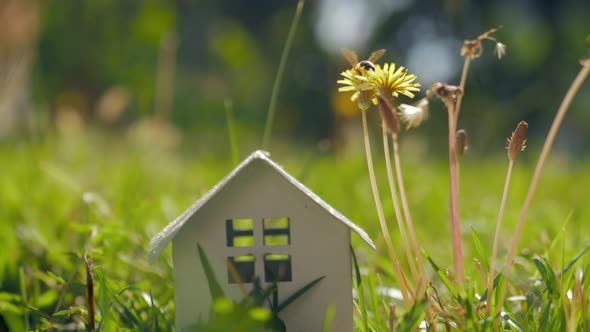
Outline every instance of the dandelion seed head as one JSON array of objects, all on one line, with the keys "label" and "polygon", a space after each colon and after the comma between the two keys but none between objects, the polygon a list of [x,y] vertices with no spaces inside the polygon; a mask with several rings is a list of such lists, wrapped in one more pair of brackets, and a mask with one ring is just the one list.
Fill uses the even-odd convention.
[{"label": "dandelion seed head", "polygon": [[494,52],[498,59],[502,59],[502,58],[506,53],[506,45],[500,42],[497,42],[496,45]]},{"label": "dandelion seed head", "polygon": [[402,104],[398,107],[399,111],[398,114],[402,123],[404,123],[406,127],[406,130],[420,126],[429,116],[429,102],[427,98],[423,98],[413,105]]}]

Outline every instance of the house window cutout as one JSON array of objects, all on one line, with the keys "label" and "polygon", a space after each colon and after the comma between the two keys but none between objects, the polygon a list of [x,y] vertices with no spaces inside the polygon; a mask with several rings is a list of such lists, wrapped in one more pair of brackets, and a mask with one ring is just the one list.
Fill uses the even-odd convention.
[{"label": "house window cutout", "polygon": [[230,284],[245,283],[249,283],[253,282],[255,275],[255,257],[252,255],[244,255],[242,256],[238,256],[228,257],[227,263],[228,265],[228,281]]},{"label": "house window cutout", "polygon": [[227,247],[250,247],[254,245],[253,220],[254,219],[240,218],[226,220],[226,231]]},{"label": "house window cutout", "polygon": [[264,246],[272,246],[289,245],[291,241],[290,240],[290,219],[287,217],[281,217],[277,218],[263,218],[263,230]]},{"label": "house window cutout", "polygon": [[267,282],[281,282],[292,281],[291,256],[287,254],[268,254],[264,256],[265,280]]}]

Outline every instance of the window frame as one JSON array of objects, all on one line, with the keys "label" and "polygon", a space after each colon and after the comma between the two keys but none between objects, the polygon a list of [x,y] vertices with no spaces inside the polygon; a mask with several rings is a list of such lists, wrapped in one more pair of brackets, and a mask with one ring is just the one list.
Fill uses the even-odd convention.
[{"label": "window frame", "polygon": [[[254,219],[250,218],[234,218],[230,219],[226,219],[226,247],[250,247],[254,246],[255,242],[254,231]],[[251,223],[251,227],[248,229],[236,229],[234,222],[238,220],[249,220]],[[252,245],[236,245],[236,238],[246,238],[249,237],[252,239]]]},{"label": "window frame", "polygon": [[[253,283],[256,276],[256,257],[251,254],[246,255],[228,256],[226,261],[228,274],[228,284],[240,284]],[[240,279],[241,280],[235,280],[231,267],[232,265]],[[245,258],[251,258],[251,260],[246,261],[239,261],[235,258]]]},{"label": "window frame", "polygon": [[[264,278],[265,282],[289,282],[293,281],[292,260],[292,256],[289,254],[266,254],[263,256],[264,272]],[[269,259],[269,256],[286,256],[286,259]],[[281,264],[286,267],[286,271],[279,271]]]},{"label": "window frame", "polygon": [[[291,217],[266,217],[262,219],[263,240],[263,244],[266,248],[267,246],[271,247],[274,246],[291,245]],[[286,220],[286,227],[279,227],[275,226],[267,225],[267,220],[270,225],[273,221],[282,220],[282,219]],[[270,239],[273,238],[284,237],[282,236],[286,237],[286,241],[282,241],[278,240],[279,244],[274,244],[270,243]]]}]

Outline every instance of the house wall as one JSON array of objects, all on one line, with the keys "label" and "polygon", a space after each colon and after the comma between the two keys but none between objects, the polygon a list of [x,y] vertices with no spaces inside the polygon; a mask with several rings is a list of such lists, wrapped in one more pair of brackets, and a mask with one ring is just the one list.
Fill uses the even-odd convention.
[{"label": "house wall", "polygon": [[[237,300],[244,298],[237,284],[228,284],[226,257],[241,254],[253,254],[257,256],[256,273],[264,282],[262,255],[268,253],[283,253],[292,255],[292,282],[281,282],[278,287],[279,299],[283,300],[311,281],[321,276],[327,276],[311,290],[288,307],[279,315],[286,323],[288,332],[310,332],[321,331],[327,307],[334,304],[336,310],[332,325],[332,331],[352,331],[353,318],[350,242],[350,229],[335,218],[270,167],[261,161],[254,161],[243,170],[188,221],[173,241],[173,251],[176,291],[176,311],[177,327],[179,331],[197,321],[199,316],[206,320],[211,304],[207,283],[197,252],[197,242],[201,245],[213,266],[217,277],[228,296]],[[225,220],[232,218],[254,218],[255,247],[243,248],[226,248]],[[263,217],[290,217],[291,246],[264,247],[262,237],[262,221]]]}]

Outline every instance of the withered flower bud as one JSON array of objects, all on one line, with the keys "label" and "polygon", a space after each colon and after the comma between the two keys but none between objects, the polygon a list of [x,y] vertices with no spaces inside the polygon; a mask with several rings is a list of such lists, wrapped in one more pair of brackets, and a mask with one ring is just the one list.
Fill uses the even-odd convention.
[{"label": "withered flower bud", "polygon": [[512,133],[511,137],[507,138],[507,154],[509,159],[513,161],[516,160],[519,155],[526,147],[526,134],[528,127],[528,123],[524,121],[521,121],[516,128]]},{"label": "withered flower bud", "polygon": [[482,54],[483,50],[482,45],[480,40],[476,39],[477,40],[465,40],[460,52],[461,56],[468,56],[472,59],[479,57]]},{"label": "withered flower bud", "polygon": [[456,151],[457,156],[460,157],[468,150],[467,135],[467,133],[465,129],[461,129],[457,131],[456,136],[456,141],[455,145]]},{"label": "withered flower bud", "polygon": [[390,102],[386,99],[380,95],[377,97],[379,104],[379,108],[381,111],[382,118],[387,128],[390,133],[398,133],[400,129],[400,124],[396,112],[393,108]]},{"label": "withered flower bud", "polygon": [[491,40],[497,42],[491,35],[498,31],[502,27],[500,26],[497,28],[491,29],[485,32],[480,35],[475,39],[471,40],[465,40],[460,53],[461,56],[470,57],[472,60],[481,56],[483,52],[483,48],[482,41],[486,39]]},{"label": "withered flower bud", "polygon": [[438,96],[448,108],[454,106],[456,102],[458,96],[462,94],[462,89],[459,87],[442,83],[433,83],[429,89],[429,92],[438,94]]}]

